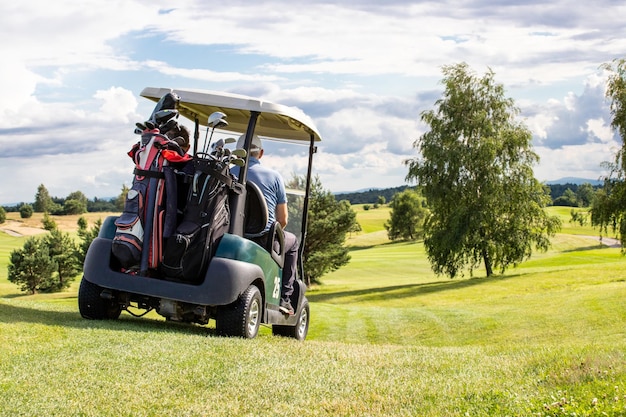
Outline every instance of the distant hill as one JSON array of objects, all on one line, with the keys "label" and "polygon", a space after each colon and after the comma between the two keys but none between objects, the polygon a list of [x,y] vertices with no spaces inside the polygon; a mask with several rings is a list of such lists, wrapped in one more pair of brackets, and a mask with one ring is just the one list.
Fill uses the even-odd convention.
[{"label": "distant hill", "polygon": [[580,185],[585,183],[589,183],[593,186],[598,186],[604,183],[600,180],[596,179],[596,180],[580,178],[576,177],[566,177],[556,180],[546,181],[545,184],[550,185],[569,184],[573,184]]}]

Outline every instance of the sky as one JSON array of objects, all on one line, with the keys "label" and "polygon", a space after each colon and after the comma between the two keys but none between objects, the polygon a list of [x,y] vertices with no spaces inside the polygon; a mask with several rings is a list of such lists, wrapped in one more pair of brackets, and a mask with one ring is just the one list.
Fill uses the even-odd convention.
[{"label": "sky", "polygon": [[[321,1],[277,0],[265,1],[59,0],[1,2],[0,59],[0,205],[34,201],[38,185],[44,184],[51,196],[63,197],[80,190],[90,199],[115,197],[132,181],[132,163],[126,153],[139,138],[133,133],[135,124],[148,118],[155,104],[138,95],[144,87],[194,88],[242,94],[301,109],[312,118],[322,138],[315,159],[314,175],[318,175],[324,188],[336,193],[406,185],[407,166],[402,161],[418,156],[413,143],[428,129],[420,120],[421,112],[433,109],[442,92],[442,67],[465,62],[480,77],[490,70],[520,111],[519,118],[533,133],[533,149],[541,158],[533,171],[540,182],[572,177],[596,180],[607,173],[602,163],[612,160],[622,141],[610,127],[609,104],[605,97],[606,75],[599,66],[626,57],[626,2],[609,0],[582,1],[554,0]],[[287,157],[275,155],[262,160],[288,177],[295,171]]]}]

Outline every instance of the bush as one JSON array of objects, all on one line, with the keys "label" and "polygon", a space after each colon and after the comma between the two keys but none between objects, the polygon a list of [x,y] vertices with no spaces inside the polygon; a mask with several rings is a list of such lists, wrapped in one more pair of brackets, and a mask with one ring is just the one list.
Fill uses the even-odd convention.
[{"label": "bush", "polygon": [[20,217],[24,219],[32,217],[33,213],[33,207],[29,204],[22,204],[19,209],[20,215]]},{"label": "bush", "polygon": [[393,198],[390,204],[391,210],[389,220],[385,222],[384,226],[388,233],[389,240],[415,240],[422,237],[424,221],[428,213],[427,207],[425,209],[424,199],[418,192],[412,189],[406,189],[406,190],[396,194]]},{"label": "bush", "polygon": [[97,220],[92,228],[88,229],[88,224],[85,218],[81,216],[78,220],[78,236],[80,237],[81,241],[78,246],[77,251],[77,257],[78,261],[81,265],[84,263],[87,251],[91,243],[98,235],[102,224],[102,220],[100,219]]},{"label": "bush", "polygon": [[4,223],[6,220],[6,212],[4,208],[0,206],[0,224]]},{"label": "bush", "polygon": [[81,271],[81,263],[78,258],[78,247],[74,241],[68,233],[62,232],[55,228],[51,232],[44,240],[48,248],[49,255],[56,267],[56,276],[51,283],[47,291],[52,292],[60,291],[68,287],[75,278]]},{"label": "bush", "polygon": [[45,212],[43,217],[42,222],[43,225],[45,230],[51,231],[56,229],[57,225],[55,221],[50,216],[47,212]]},{"label": "bush", "polygon": [[31,237],[26,240],[23,248],[12,251],[10,255],[10,259],[8,267],[8,280],[13,283],[19,285],[21,290],[34,294],[40,291],[47,291],[53,284],[53,275],[57,266],[50,256],[48,247],[44,241],[36,237]]}]

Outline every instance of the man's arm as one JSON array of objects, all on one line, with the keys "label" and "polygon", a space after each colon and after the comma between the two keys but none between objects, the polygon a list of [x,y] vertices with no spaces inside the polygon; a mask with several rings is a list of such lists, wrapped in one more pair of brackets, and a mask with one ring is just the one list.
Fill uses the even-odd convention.
[{"label": "man's arm", "polygon": [[288,222],[288,213],[287,204],[285,203],[279,203],[276,207],[276,221],[281,224],[282,227],[285,228]]}]

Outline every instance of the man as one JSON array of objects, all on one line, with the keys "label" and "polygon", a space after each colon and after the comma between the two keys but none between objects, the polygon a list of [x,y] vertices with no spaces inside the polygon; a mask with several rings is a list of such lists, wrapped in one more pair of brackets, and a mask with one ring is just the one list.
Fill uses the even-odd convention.
[{"label": "man", "polygon": [[[260,160],[264,154],[264,150],[261,141],[258,136],[254,135],[252,141],[248,158],[248,169],[247,180],[252,182],[259,187],[263,194],[267,204],[269,221],[264,231],[269,231],[271,225],[276,221],[285,229],[288,222],[287,198],[283,178],[277,171],[261,165]],[[296,275],[298,244],[296,236],[292,233],[284,231],[285,262],[284,263],[281,292],[280,311],[293,316],[294,310],[290,300]],[[244,148],[245,134],[238,139],[237,148]]]}]

